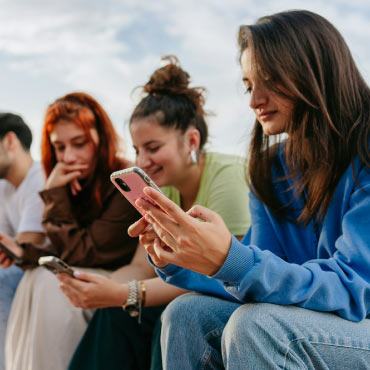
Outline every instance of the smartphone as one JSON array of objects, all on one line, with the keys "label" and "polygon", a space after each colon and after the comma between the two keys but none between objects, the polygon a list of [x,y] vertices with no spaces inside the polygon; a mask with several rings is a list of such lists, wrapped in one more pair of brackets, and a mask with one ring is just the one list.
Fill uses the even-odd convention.
[{"label": "smartphone", "polygon": [[43,256],[45,257],[40,257],[38,261],[39,265],[44,267],[50,271],[55,274],[61,273],[65,273],[73,277],[74,277],[74,270],[66,263],[62,260],[57,257],[53,256]]},{"label": "smartphone", "polygon": [[145,214],[139,209],[137,207],[135,203],[138,198],[142,198],[150,202],[143,192],[143,189],[148,186],[149,186],[161,192],[160,188],[150,178],[143,170],[138,167],[132,167],[123,170],[117,171],[112,173],[110,177],[111,181],[133,206],[143,215]]},{"label": "smartphone", "polygon": [[15,253],[3,244],[0,241],[0,250],[4,252],[8,258],[12,259],[15,263],[19,263],[23,261],[22,260],[21,256],[16,255]]}]

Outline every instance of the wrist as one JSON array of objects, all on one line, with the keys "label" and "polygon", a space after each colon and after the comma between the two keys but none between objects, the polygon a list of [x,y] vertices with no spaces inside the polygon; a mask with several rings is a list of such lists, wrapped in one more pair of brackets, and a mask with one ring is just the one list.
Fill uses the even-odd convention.
[{"label": "wrist", "polygon": [[117,291],[115,295],[114,293],[115,301],[113,302],[115,307],[122,307],[123,303],[124,305],[127,300],[128,296],[128,284],[117,284]]},{"label": "wrist", "polygon": [[141,322],[141,317],[142,307],[144,306],[146,297],[146,287],[144,281],[131,280],[127,285],[128,292],[127,295],[127,299],[122,303],[121,303],[123,310],[127,311],[130,316],[138,319],[139,325]]},{"label": "wrist", "polygon": [[212,255],[213,259],[210,259],[209,262],[210,262],[208,270],[206,271],[206,275],[211,276],[215,275],[220,269],[224,264],[228,256],[232,241],[232,236],[233,235],[229,234],[228,241],[222,249],[213,251]]},{"label": "wrist", "polygon": [[52,188],[57,187],[53,182],[54,181],[51,181],[50,179],[46,181],[44,187],[45,190],[48,190]]}]

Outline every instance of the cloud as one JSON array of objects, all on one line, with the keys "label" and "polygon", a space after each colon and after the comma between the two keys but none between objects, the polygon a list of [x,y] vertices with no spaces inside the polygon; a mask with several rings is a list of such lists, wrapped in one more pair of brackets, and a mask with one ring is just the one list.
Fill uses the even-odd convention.
[{"label": "cloud", "polygon": [[[30,0],[26,2],[3,0],[0,15],[0,65],[6,73],[0,79],[3,88],[0,92],[1,109],[11,108],[24,114],[31,121],[37,136],[39,131],[45,106],[60,95],[72,90],[85,90],[96,96],[104,105],[113,118],[119,131],[128,136],[128,132],[123,130],[123,124],[129,117],[136,100],[131,95],[133,88],[146,82],[153,70],[159,66],[160,55],[171,53],[178,55],[184,68],[191,74],[194,85],[205,86],[208,91],[207,108],[216,114],[210,117],[211,149],[244,154],[246,137],[254,119],[247,107],[247,100],[242,93],[237,55],[236,38],[238,25],[253,22],[262,15],[293,8],[307,8],[323,15],[333,22],[344,35],[365,77],[370,80],[370,50],[367,45],[370,34],[370,6],[366,1],[354,0],[349,3],[343,0],[327,1],[312,0],[308,5],[306,1],[284,0],[280,1],[236,0],[225,1],[217,0],[190,0],[183,2],[172,0],[151,1],[117,0],[98,1],[68,0],[57,2]],[[38,153],[37,138],[33,152]]]}]

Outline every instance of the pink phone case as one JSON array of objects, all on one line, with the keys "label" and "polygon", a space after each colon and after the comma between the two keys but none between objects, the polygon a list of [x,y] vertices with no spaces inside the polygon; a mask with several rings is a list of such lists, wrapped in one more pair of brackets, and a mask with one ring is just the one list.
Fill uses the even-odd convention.
[{"label": "pink phone case", "polygon": [[138,167],[132,167],[112,173],[110,177],[112,182],[117,188],[136,209],[142,214],[144,213],[136,207],[135,202],[138,198],[143,198],[148,201],[151,201],[143,194],[143,189],[148,186],[152,187],[159,191],[161,191],[157,185],[153,182],[145,172]]}]

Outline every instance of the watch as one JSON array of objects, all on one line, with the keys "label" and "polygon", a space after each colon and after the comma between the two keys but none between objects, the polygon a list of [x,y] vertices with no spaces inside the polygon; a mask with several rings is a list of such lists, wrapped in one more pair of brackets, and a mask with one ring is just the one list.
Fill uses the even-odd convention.
[{"label": "watch", "polygon": [[133,280],[128,283],[128,297],[126,301],[122,306],[123,309],[128,312],[128,314],[132,317],[138,317],[140,313],[140,309],[139,290],[139,286],[138,281],[134,280]]}]

